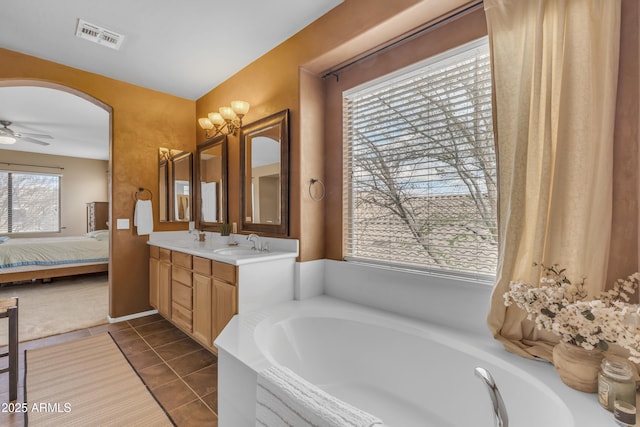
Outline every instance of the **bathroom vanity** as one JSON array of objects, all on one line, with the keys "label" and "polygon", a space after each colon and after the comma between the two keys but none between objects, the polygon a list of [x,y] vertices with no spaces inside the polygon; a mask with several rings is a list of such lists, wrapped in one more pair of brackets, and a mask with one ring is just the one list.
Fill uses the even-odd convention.
[{"label": "bathroom vanity", "polygon": [[292,300],[294,296],[294,266],[298,251],[296,240],[279,242],[286,239],[266,239],[272,249],[267,252],[252,250],[250,246],[230,246],[221,238],[210,237],[206,242],[197,242],[187,238],[171,238],[167,236],[153,236],[150,240],[149,275],[150,305],[157,309],[160,314],[211,351],[217,353],[213,342],[234,315],[253,311],[275,303]]}]

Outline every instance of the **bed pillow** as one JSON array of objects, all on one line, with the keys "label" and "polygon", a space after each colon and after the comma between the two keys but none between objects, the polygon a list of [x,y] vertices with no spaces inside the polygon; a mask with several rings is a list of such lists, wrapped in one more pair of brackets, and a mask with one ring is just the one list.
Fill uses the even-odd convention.
[{"label": "bed pillow", "polygon": [[88,237],[95,238],[96,240],[101,241],[108,240],[109,236],[109,230],[97,230],[90,232],[86,233],[87,238]]},{"label": "bed pillow", "polygon": [[6,236],[0,236],[0,244],[1,244],[11,239],[9,238],[11,237]]}]

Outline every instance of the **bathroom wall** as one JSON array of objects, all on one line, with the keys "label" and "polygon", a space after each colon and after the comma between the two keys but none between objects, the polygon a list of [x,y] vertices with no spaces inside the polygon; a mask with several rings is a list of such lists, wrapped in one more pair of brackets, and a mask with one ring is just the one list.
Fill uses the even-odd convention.
[{"label": "bathroom wall", "polygon": [[[133,194],[140,187],[149,188],[153,195],[155,231],[185,230],[188,224],[159,223],[157,215],[157,151],[160,146],[194,152],[196,143],[205,140],[204,133],[197,127],[196,119],[235,99],[245,99],[253,105],[244,122],[249,123],[286,108],[291,110],[290,236],[300,239],[302,260],[323,258],[325,204],[307,200],[305,183],[312,177],[324,179],[324,163],[318,154],[324,152],[322,118],[319,114],[322,110],[322,71],[439,16],[446,13],[450,8],[479,1],[457,0],[435,0],[428,2],[417,0],[346,0],[342,4],[208,93],[196,102],[165,94],[9,50],[0,49],[0,85],[41,85],[69,90],[112,109],[110,179],[112,223],[118,218],[133,218]],[[110,317],[119,317],[148,310],[148,250],[145,236],[137,236],[133,229],[112,232],[110,274],[111,291]],[[229,152],[229,210],[231,222],[239,222],[239,151],[237,138],[230,137]],[[310,85],[309,98],[301,96]],[[302,114],[308,115],[310,119],[302,123]]]},{"label": "bathroom wall", "polygon": [[[638,194],[640,189],[638,167],[639,119],[640,79],[638,55],[640,45],[639,40],[640,6],[636,0],[622,0],[622,17],[620,65],[614,146],[614,178],[613,201],[612,241],[607,282],[611,285],[616,278],[624,277],[639,269],[639,216]],[[326,92],[325,165],[327,182],[325,252],[326,258],[339,260],[343,258],[342,235],[342,124],[341,99],[342,91],[405,66],[487,34],[485,18],[483,8],[435,29],[410,41],[359,62],[339,73],[339,79],[328,79],[324,81]]]},{"label": "bathroom wall", "polygon": [[393,270],[367,265],[329,260],[323,261],[324,294],[355,303],[423,320],[449,328],[479,336],[491,337],[486,322],[492,288],[492,282],[481,282],[477,280],[465,280],[433,274]]},{"label": "bathroom wall", "polygon": [[[327,70],[334,69],[354,58],[363,56],[378,46],[396,41],[405,34],[450,14],[452,9],[470,6],[479,0],[346,0],[337,7],[194,102],[0,48],[0,84],[57,84],[82,92],[112,108],[110,177],[112,218],[133,218],[133,194],[140,186],[153,192],[155,230],[159,231],[186,230],[187,224],[159,223],[157,215],[157,151],[160,146],[194,152],[196,143],[206,140],[195,120],[235,99],[247,100],[252,107],[245,119],[246,124],[287,108],[291,109],[290,236],[300,240],[300,262],[326,258],[342,260],[342,172],[341,121],[324,108],[324,100],[336,95],[325,93],[325,86],[349,81],[349,74],[367,77],[422,58],[446,46],[468,38],[482,29],[482,17],[476,14],[471,25],[438,28],[439,36],[425,45],[406,43],[363,61],[341,73],[338,83],[335,77],[322,77]],[[610,278],[638,270],[639,177],[638,124],[640,120],[638,62],[639,7],[637,0],[623,0],[620,85],[616,128],[614,208],[614,241],[611,253]],[[110,269],[111,293],[110,316],[118,317],[148,310],[148,253],[146,236],[137,236],[134,229],[113,231],[111,244],[112,254]],[[231,136],[229,140],[229,222],[240,222],[239,138]],[[308,185],[310,178],[322,179],[326,184],[326,196],[320,203],[309,198]]]},{"label": "bathroom wall", "polygon": [[[390,44],[414,29],[425,27],[458,10],[469,7],[479,1],[390,2],[363,0],[348,0],[275,49],[251,64],[197,101],[196,114],[201,117],[236,98],[249,101],[252,107],[244,122],[248,123],[286,108],[291,109],[290,237],[300,239],[300,262],[326,258],[342,260],[342,143],[341,112],[335,98],[342,90],[486,34],[486,21],[482,9],[412,40],[361,61],[334,76],[322,77],[326,72],[340,67],[352,58],[364,57],[377,46]],[[639,258],[638,197],[639,190],[638,157],[639,78],[638,73],[638,4],[636,0],[623,0],[619,94],[615,141],[614,212],[609,281],[638,269]],[[233,171],[239,169],[238,139],[230,137],[229,213],[231,221],[239,222],[239,178]],[[326,186],[326,197],[320,202],[309,197],[310,178],[322,179]],[[203,142],[205,134],[198,128],[197,139]]]},{"label": "bathroom wall", "polygon": [[[86,233],[86,203],[96,201],[105,203],[108,199],[108,161],[31,153],[0,149],[0,158],[2,162],[13,163],[12,165],[0,164],[0,169],[15,171],[61,174],[61,223],[62,231],[58,233],[44,233],[29,237],[72,236],[77,236]],[[37,165],[40,167],[30,167],[21,165]]]},{"label": "bathroom wall", "polygon": [[[335,219],[335,211],[326,212],[324,201],[314,201],[309,195],[309,180],[313,178],[325,180],[325,161],[333,163],[339,153],[327,152],[323,126],[323,75],[324,71],[372,48],[393,39],[462,5],[475,4],[479,0],[434,0],[427,2],[416,0],[345,0],[343,3],[197,100],[196,115],[201,118],[236,99],[248,101],[252,107],[243,122],[247,124],[287,108],[290,112],[290,237],[300,239],[300,261],[324,258],[325,216]],[[239,140],[235,135],[229,138],[229,222],[240,222]],[[205,141],[204,132],[197,128],[197,142]],[[327,192],[336,190],[327,188]]]},{"label": "bathroom wall", "polygon": [[[0,85],[41,85],[70,91],[111,108],[111,138],[110,157],[111,222],[118,218],[127,218],[133,225],[134,193],[140,187],[149,188],[153,194],[155,230],[159,231],[186,229],[188,224],[160,224],[158,220],[158,166],[158,147],[169,147],[181,150],[194,151],[195,131],[195,102],[144,88],[5,49],[0,49]],[[138,236],[132,227],[124,230],[114,230],[111,234],[111,259],[109,269],[110,293],[110,316],[114,318],[148,310],[148,257],[147,236]]]}]

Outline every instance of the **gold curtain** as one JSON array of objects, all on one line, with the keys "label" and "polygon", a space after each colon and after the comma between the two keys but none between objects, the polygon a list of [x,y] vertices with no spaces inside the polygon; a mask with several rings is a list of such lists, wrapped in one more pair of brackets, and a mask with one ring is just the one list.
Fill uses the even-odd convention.
[{"label": "gold curtain", "polygon": [[498,158],[499,200],[499,252],[497,282],[493,292],[488,322],[491,331],[509,350],[527,357],[535,355],[550,359],[550,349],[556,337],[535,330],[516,306],[505,308],[503,297],[512,279],[538,283],[539,271],[531,267],[534,262],[557,263],[567,268],[567,276],[574,281],[586,277],[586,289],[593,296],[605,287],[611,233],[613,138],[620,35],[620,0],[484,0],[489,33],[494,89],[494,128]]}]

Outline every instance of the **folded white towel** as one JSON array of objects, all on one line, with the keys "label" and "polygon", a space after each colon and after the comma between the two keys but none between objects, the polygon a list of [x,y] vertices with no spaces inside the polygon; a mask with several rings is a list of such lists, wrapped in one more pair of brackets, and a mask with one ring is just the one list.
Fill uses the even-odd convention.
[{"label": "folded white towel", "polygon": [[137,235],[146,235],[150,234],[153,230],[153,220],[152,205],[151,200],[137,200],[135,205],[134,218],[134,224],[137,228]]},{"label": "folded white towel", "polygon": [[258,374],[256,405],[256,427],[271,427],[290,426],[301,427],[305,426],[324,427],[369,427],[383,424],[380,419],[330,395],[297,375],[287,368],[278,366],[272,366]]}]

